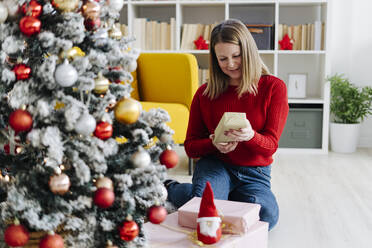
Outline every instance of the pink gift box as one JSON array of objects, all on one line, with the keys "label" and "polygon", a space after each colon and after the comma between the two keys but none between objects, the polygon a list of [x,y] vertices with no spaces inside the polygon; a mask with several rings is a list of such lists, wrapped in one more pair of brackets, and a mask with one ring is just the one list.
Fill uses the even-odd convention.
[{"label": "pink gift box", "polygon": [[[259,221],[259,213],[261,206],[257,204],[248,203],[215,199],[214,201],[223,223],[225,227],[223,229],[223,233],[231,233],[240,234],[245,233],[254,225]],[[197,218],[200,206],[201,197],[195,197],[178,209],[179,215],[178,224],[181,226],[190,228],[195,229],[197,228]]]},{"label": "pink gift box", "polygon": [[[148,240],[148,248],[180,248],[184,247],[191,248],[197,248],[201,246],[194,242],[192,237],[196,238],[196,230],[178,226],[178,214],[176,211],[175,213],[169,214],[164,222],[159,225],[153,224],[149,222],[144,225],[144,231],[145,235]],[[267,248],[268,238],[268,223],[259,221],[250,228],[248,232],[243,235],[227,234],[223,234],[221,240],[215,244],[202,247],[225,248],[245,248],[249,247],[256,248]]]}]

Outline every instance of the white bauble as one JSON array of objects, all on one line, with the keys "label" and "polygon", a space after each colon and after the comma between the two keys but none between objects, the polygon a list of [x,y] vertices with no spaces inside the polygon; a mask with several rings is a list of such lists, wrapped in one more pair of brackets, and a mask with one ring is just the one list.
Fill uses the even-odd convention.
[{"label": "white bauble", "polygon": [[5,22],[8,16],[8,10],[6,6],[1,2],[0,3],[0,24]]},{"label": "white bauble", "polygon": [[19,14],[19,5],[15,2],[17,1],[11,0],[4,0],[3,3],[7,8],[7,12],[9,17],[12,18],[14,18],[18,16]]},{"label": "white bauble", "polygon": [[165,134],[162,134],[160,138],[159,138],[161,142],[166,143],[170,143],[172,140],[172,135],[168,133],[163,133]]},{"label": "white bauble", "polygon": [[135,71],[137,67],[137,63],[135,59],[134,59],[129,63],[127,68],[129,72],[131,72]]},{"label": "white bauble", "polygon": [[122,0],[108,0],[107,3],[110,9],[118,12],[121,10],[124,4],[124,1]]},{"label": "white bauble", "polygon": [[131,156],[131,160],[133,164],[134,164],[136,168],[144,168],[148,166],[151,162],[151,158],[150,155],[143,149],[141,148]]},{"label": "white bauble", "polygon": [[78,78],[78,74],[76,70],[73,66],[69,64],[67,59],[65,59],[63,63],[57,66],[57,67],[54,74],[56,82],[61,86],[64,87],[69,87],[73,85],[74,85]]},{"label": "white bauble", "polygon": [[75,126],[75,131],[80,134],[83,135],[89,135],[95,131],[96,126],[96,122],[95,118],[91,115],[87,113],[84,113],[78,120]]}]

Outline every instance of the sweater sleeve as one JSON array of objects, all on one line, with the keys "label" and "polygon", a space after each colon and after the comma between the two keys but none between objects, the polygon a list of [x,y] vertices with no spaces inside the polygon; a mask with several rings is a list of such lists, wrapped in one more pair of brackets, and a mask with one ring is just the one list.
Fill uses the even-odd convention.
[{"label": "sweater sleeve", "polygon": [[203,120],[202,111],[201,113],[200,97],[205,89],[201,86],[194,96],[191,106],[190,113],[186,137],[184,144],[185,150],[188,156],[192,158],[197,158],[209,154],[216,152],[217,148],[212,144],[212,140],[209,137],[210,134]]},{"label": "sweater sleeve", "polygon": [[279,80],[274,84],[271,92],[271,96],[267,110],[266,121],[263,129],[255,132],[255,134],[252,139],[248,141],[243,143],[248,150],[255,152],[264,156],[270,156],[274,154],[278,147],[279,140],[286,123],[287,118],[289,110],[286,85],[283,81]]}]

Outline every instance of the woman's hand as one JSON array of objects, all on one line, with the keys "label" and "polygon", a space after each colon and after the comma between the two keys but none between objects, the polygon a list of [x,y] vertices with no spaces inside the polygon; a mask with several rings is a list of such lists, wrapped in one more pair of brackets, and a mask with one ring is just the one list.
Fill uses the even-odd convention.
[{"label": "woman's hand", "polygon": [[236,147],[238,143],[237,141],[230,142],[224,143],[215,143],[214,140],[214,134],[212,134],[208,137],[213,140],[212,141],[213,145],[222,153],[227,153],[233,151]]},{"label": "woman's hand", "polygon": [[225,132],[224,134],[229,137],[233,139],[238,142],[244,141],[248,141],[253,138],[254,134],[254,132],[252,128],[250,127],[246,127],[248,128],[243,128],[236,130],[231,129]]}]

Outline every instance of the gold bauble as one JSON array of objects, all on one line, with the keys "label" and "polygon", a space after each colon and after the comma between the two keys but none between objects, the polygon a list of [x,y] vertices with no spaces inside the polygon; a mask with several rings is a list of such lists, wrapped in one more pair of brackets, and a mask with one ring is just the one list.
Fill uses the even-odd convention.
[{"label": "gold bauble", "polygon": [[144,146],[145,149],[149,149],[155,145],[156,145],[157,140],[158,140],[156,136],[152,138],[151,138],[148,143]]},{"label": "gold bauble", "polygon": [[52,5],[59,11],[63,13],[76,11],[75,10],[77,9],[79,4],[79,0],[53,0],[52,3]]},{"label": "gold bauble", "polygon": [[70,60],[74,59],[76,57],[84,57],[85,55],[85,54],[79,47],[75,46],[66,51],[62,51],[60,54],[60,58],[62,59],[66,58]]},{"label": "gold bauble", "polygon": [[124,137],[116,137],[115,139],[118,144],[123,144],[129,141],[128,140],[128,139]]},{"label": "gold bauble", "polygon": [[93,91],[97,94],[105,94],[109,88],[110,82],[108,79],[103,76],[101,72],[100,72],[95,80],[95,86]]},{"label": "gold bauble", "polygon": [[113,183],[111,179],[107,177],[100,177],[102,178],[98,178],[95,184],[96,187],[99,188],[106,188],[112,190],[113,190]]},{"label": "gold bauble", "polygon": [[55,110],[59,110],[65,107],[65,104],[63,102],[57,101],[56,102],[54,108]]},{"label": "gold bauble", "polygon": [[122,36],[122,31],[121,33],[120,27],[118,27],[115,23],[111,28],[108,33],[109,33],[109,37],[113,38],[114,39],[120,40]]},{"label": "gold bauble", "polygon": [[140,107],[139,103],[135,100],[131,98],[123,98],[117,102],[114,112],[116,120],[124,124],[131,124],[135,123],[138,119],[140,115]]},{"label": "gold bauble", "polygon": [[100,4],[93,0],[87,0],[82,6],[81,8],[82,14],[83,15],[85,19],[89,19],[94,20],[100,17],[100,8],[101,10]]},{"label": "gold bauble", "polygon": [[70,180],[68,176],[66,174],[62,173],[63,174],[57,174],[50,177],[49,184],[50,190],[55,194],[63,195],[64,194],[69,191],[70,185]]}]

